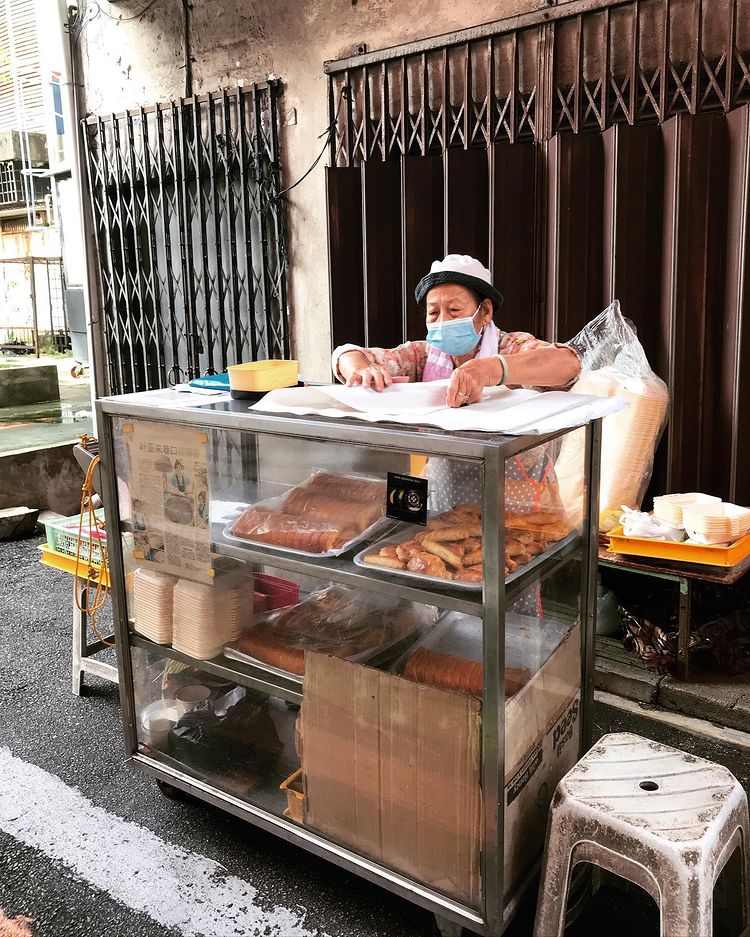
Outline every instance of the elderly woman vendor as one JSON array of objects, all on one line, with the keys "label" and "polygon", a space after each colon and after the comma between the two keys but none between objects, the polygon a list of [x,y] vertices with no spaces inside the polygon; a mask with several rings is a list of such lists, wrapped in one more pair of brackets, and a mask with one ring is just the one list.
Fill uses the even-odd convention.
[{"label": "elderly woman vendor", "polygon": [[393,349],[365,348],[352,345],[339,346],[333,353],[333,370],[337,377],[348,385],[360,385],[380,391],[393,382],[431,381],[449,378],[446,403],[452,407],[478,402],[485,387],[501,385],[559,389],[567,388],[579,375],[580,363],[576,352],[568,346],[541,341],[524,332],[506,332],[497,327],[492,316],[502,307],[503,297],[492,284],[490,272],[477,260],[466,255],[448,254],[443,261],[434,261],[428,274],[420,280],[415,291],[417,302],[426,306],[426,340],[407,342]]}]

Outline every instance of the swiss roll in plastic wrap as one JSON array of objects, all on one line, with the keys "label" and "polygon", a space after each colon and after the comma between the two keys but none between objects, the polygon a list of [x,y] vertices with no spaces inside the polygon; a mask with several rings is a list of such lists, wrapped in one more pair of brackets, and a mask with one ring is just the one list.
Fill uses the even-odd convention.
[{"label": "swiss roll in plastic wrap", "polygon": [[[619,302],[615,301],[579,333],[570,343],[580,353],[583,371],[570,393],[620,397],[628,403],[629,407],[603,418],[600,493],[600,529],[606,531],[617,525],[622,505],[632,508],[640,507],[651,477],[655,452],[668,417],[669,393],[666,384],[652,371],[633,327],[621,314]],[[579,524],[582,518],[584,473],[583,467],[584,429],[565,436],[555,468],[562,502],[567,506],[570,523]]]}]

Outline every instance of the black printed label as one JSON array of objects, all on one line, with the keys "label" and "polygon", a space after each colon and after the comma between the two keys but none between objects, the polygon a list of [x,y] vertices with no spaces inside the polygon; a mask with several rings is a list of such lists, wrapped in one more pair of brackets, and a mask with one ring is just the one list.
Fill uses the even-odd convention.
[{"label": "black printed label", "polygon": [[386,514],[389,518],[419,525],[426,526],[427,520],[427,505],[428,483],[426,479],[413,476],[387,472],[387,493]]},{"label": "black printed label", "polygon": [[506,788],[506,805],[510,805],[520,794],[536,772],[542,763],[543,757],[543,747],[539,746],[522,767],[510,781]]}]

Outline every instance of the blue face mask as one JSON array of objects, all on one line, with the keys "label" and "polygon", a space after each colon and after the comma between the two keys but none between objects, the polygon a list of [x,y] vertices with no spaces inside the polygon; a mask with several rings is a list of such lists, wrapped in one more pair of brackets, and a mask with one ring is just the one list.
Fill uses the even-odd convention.
[{"label": "blue face mask", "polygon": [[472,316],[445,322],[438,322],[427,325],[427,343],[448,355],[459,357],[468,353],[477,345],[482,335],[476,331],[474,325],[474,317],[481,307],[481,303]]}]

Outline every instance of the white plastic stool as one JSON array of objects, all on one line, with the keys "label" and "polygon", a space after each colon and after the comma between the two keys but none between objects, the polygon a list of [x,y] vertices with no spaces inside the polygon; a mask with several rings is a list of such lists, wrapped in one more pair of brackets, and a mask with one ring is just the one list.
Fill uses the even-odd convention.
[{"label": "white plastic stool", "polygon": [[562,937],[571,869],[579,862],[589,862],[642,886],[660,906],[661,937],[710,937],[713,933],[713,893],[717,878],[738,848],[741,870],[735,891],[742,908],[738,935],[750,937],[750,826],[747,797],[738,780],[726,769],[706,760],[632,734],[621,733],[604,736],[559,783],[552,802],[534,932],[534,937]]}]

